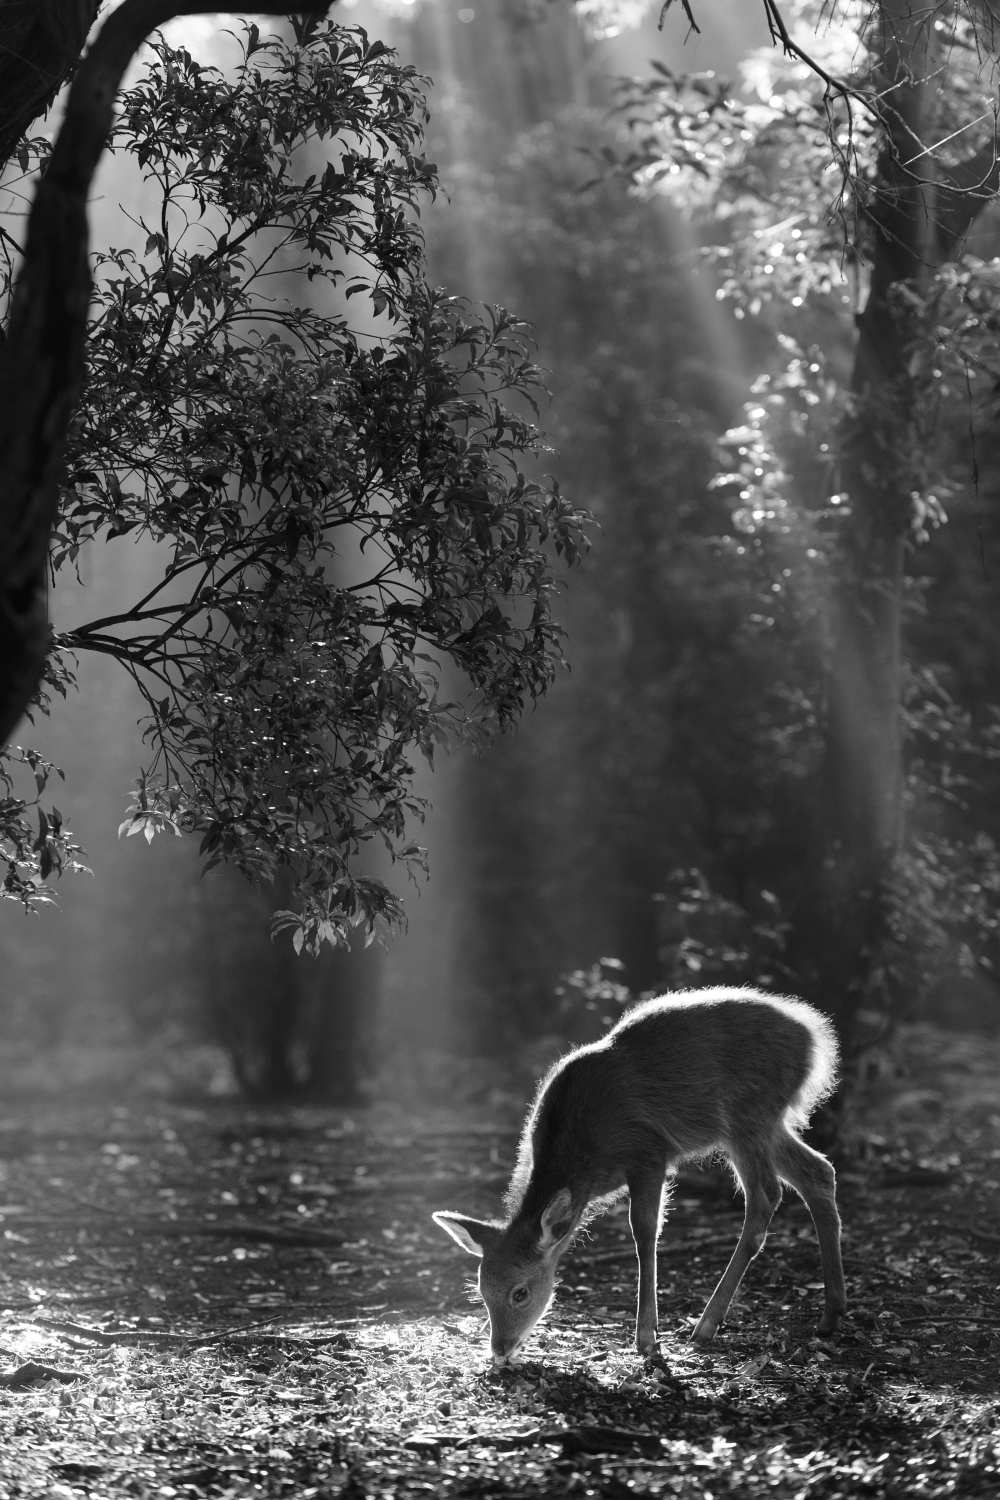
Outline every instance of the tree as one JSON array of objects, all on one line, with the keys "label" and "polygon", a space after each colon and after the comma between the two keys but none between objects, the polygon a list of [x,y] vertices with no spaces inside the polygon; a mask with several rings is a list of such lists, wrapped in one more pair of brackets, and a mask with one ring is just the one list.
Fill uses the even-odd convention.
[{"label": "tree", "polygon": [[[961,253],[974,223],[998,189],[998,166],[992,126],[970,154],[949,158],[935,143],[958,131],[962,140],[970,123],[954,105],[966,91],[943,81],[960,71],[954,59],[976,38],[974,12],[946,38],[950,17],[934,18],[910,0],[883,0],[869,43],[879,109],[876,160],[871,178],[859,184],[858,209],[870,269],[867,299],[858,320],[847,413],[840,444],[841,482],[849,504],[834,595],[834,629],[828,679],[826,864],[831,878],[820,900],[840,914],[821,949],[827,970],[855,1005],[883,961],[892,916],[894,871],[903,845],[904,775],[902,734],[904,613],[907,554],[935,511],[928,426],[934,400],[934,287],[940,272]],[[994,50],[986,37],[986,73],[994,66]],[[818,902],[807,924],[813,928]]]},{"label": "tree", "polygon": [[567,488],[584,499],[601,528],[596,564],[575,581],[565,607],[575,669],[518,734],[464,765],[463,827],[475,830],[467,857],[469,920],[463,922],[472,991],[496,1008],[498,1023],[516,1032],[536,1021],[558,975],[609,952],[622,961],[636,990],[662,983],[658,960],[663,888],[673,863],[687,860],[697,801],[679,748],[689,729],[685,698],[724,629],[716,562],[705,542],[726,511],[704,503],[713,457],[712,436],[737,410],[738,386],[712,369],[712,352],[700,342],[699,302],[672,209],[636,197],[621,180],[594,177],[594,164],[621,143],[603,108],[574,106],[512,136],[505,156],[484,176],[478,158],[448,176],[462,189],[465,234],[489,256],[485,275],[532,318],[555,373],[549,428]]},{"label": "tree", "polygon": [[100,6],[99,0],[1,0],[0,11],[0,162],[7,162],[34,121],[48,108],[57,92],[77,63]]},{"label": "tree", "polygon": [[[46,662],[48,688],[65,689],[69,652],[110,653],[133,678],[146,704],[150,760],[141,772],[123,832],[197,831],[206,866],[226,859],[255,881],[282,880],[294,897],[278,920],[298,948],[341,942],[399,911],[385,884],[358,872],[357,852],[373,839],[407,862],[422,861],[409,827],[421,808],[411,789],[414,754],[432,757],[436,743],[493,723],[507,724],[547,686],[562,655],[552,610],[554,554],[572,563],[583,545],[582,517],[551,484],[526,478],[521,462],[539,447],[531,412],[541,390],[523,325],[499,307],[482,314],[427,284],[417,213],[419,198],[434,191],[436,170],[419,153],[424,106],[419,78],[364,32],[301,16],[287,41],[245,26],[231,78],[158,41],[147,74],[124,96],[110,149],[132,159],[157,195],[154,215],[134,215],[135,245],[99,252],[82,402],[68,434],[51,566],[72,568],[81,548],[128,534],[150,539],[162,561],[157,581],[121,611],[67,630]],[[47,810],[33,839],[14,797],[8,802],[7,894],[35,900],[34,856],[44,877],[64,853],[60,820]],[[16,310],[46,304],[31,267],[54,250],[38,201],[8,341],[7,355],[27,337]],[[445,665],[466,676],[472,701],[455,704],[439,691]],[[50,197],[61,181],[62,135],[41,180]],[[66,403],[77,381],[66,359],[60,398]],[[78,267],[74,317],[87,304]]]},{"label": "tree", "polygon": [[[110,127],[115,94],[126,66],[149,31],[173,16],[201,11],[199,4],[168,4],[161,0],[127,0],[103,28],[68,94],[65,123],[36,194],[24,248],[24,263],[11,309],[0,366],[0,390],[4,398],[4,424],[0,437],[0,470],[5,498],[0,523],[4,573],[0,581],[0,640],[4,665],[0,699],[0,743],[5,743],[40,682],[48,644],[44,593],[45,555],[54,518],[63,446],[81,380],[88,292],[86,196]],[[30,81],[12,88],[0,126],[11,142],[47,103],[71,65],[69,45],[81,46],[93,9],[81,2],[65,37],[58,42],[59,10],[51,3],[30,19],[17,4],[4,8],[5,41],[25,47]],[[10,242],[6,242],[8,298],[11,286]],[[24,146],[15,147],[22,170],[29,160]],[[328,7],[312,0],[314,15]],[[288,13],[279,5],[271,13]]]},{"label": "tree", "polygon": [[[630,107],[651,122],[630,165],[644,182],[709,181],[739,225],[724,247],[724,290],[741,298],[741,310],[783,328],[786,385],[762,377],[733,445],[732,477],[744,536],[767,541],[779,595],[798,587],[817,650],[814,707],[821,750],[814,778],[812,839],[793,909],[792,952],[806,988],[823,997],[848,1032],[863,1000],[890,1008],[900,996],[891,954],[911,924],[905,880],[907,790],[904,719],[907,680],[904,639],[914,549],[943,519],[936,420],[957,385],[970,400],[994,378],[975,337],[976,263],[966,262],[960,279],[967,317],[959,331],[953,268],[998,186],[998,165],[991,114],[976,103],[995,71],[996,47],[989,12],[978,6],[928,8],[903,0],[837,8],[853,29],[854,71],[848,80],[836,60],[823,64],[793,40],[777,6],[764,0],[774,39],[800,60],[796,67],[758,56],[752,63],[750,97],[738,98],[712,80],[679,80],[666,73],[630,93]],[[787,308],[796,306],[798,323],[850,310],[834,291],[845,265],[856,289],[855,332],[847,370],[788,333]],[[803,390],[797,430],[813,448],[815,492],[798,495],[774,429],[783,424],[787,455],[790,386]],[[831,216],[822,214],[822,180],[833,161],[841,184]],[[819,19],[817,6],[795,7],[796,26]],[[958,379],[947,366],[957,355]]]}]

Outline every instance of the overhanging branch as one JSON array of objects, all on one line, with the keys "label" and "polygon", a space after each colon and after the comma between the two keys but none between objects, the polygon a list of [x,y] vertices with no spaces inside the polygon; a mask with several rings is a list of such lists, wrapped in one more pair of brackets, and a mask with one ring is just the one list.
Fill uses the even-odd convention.
[{"label": "overhanging branch", "polygon": [[938,188],[938,235],[943,260],[953,257],[983,210],[995,200],[1000,186],[1000,153],[995,129],[982,148],[957,165],[942,168]]},{"label": "overhanging branch", "polygon": [[0,163],[6,162],[29,127],[47,108],[77,62],[99,7],[99,0],[0,0]]},{"label": "overhanging branch", "polygon": [[[23,265],[15,289],[7,338],[0,348],[0,745],[6,742],[39,686],[49,643],[45,573],[50,539],[56,516],[66,437],[81,386],[91,284],[88,260],[87,194],[112,124],[114,104],[124,70],[148,34],[175,17],[209,12],[238,14],[248,7],[259,14],[322,16],[331,0],[292,0],[224,6],[202,0],[126,0],[107,20],[77,70],[67,101],[66,114],[31,210]],[[53,13],[51,2],[39,15]]]},{"label": "overhanging branch", "polygon": [[[777,0],[762,0],[763,7],[772,43],[776,46],[780,46],[785,54],[802,62],[825,83],[827,89],[874,112],[875,104],[873,97],[844,80],[830,73],[792,37]],[[678,0],[692,32],[701,34],[693,9],[693,0]],[[662,29],[665,16],[676,0],[662,0],[658,25]]]},{"label": "overhanging branch", "polygon": [[[935,234],[941,262],[953,257],[987,204],[994,200],[1000,188],[1000,140],[995,119],[989,140],[964,162],[952,167],[938,164],[936,181],[937,201],[935,220]],[[899,134],[899,112],[894,101],[894,88],[867,92],[832,74],[793,38],[778,0],[761,0],[772,43],[805,65],[825,84],[828,98],[832,93],[867,110],[891,139]],[[933,156],[954,137],[950,136],[931,145],[914,138],[912,151],[904,151],[898,141],[894,144],[895,162],[903,178],[919,186],[925,179],[921,159]],[[691,30],[699,32],[693,0],[662,0],[659,17],[659,27],[675,2],[680,4]],[[990,41],[995,46],[996,33],[994,13],[987,7]],[[918,18],[920,26],[927,25],[926,18]]]}]

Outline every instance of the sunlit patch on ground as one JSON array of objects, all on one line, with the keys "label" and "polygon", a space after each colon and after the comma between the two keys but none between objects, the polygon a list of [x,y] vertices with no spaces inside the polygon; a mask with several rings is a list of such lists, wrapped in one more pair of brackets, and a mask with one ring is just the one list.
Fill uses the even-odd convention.
[{"label": "sunlit patch on ground", "polygon": [[[882,1097],[868,1123],[875,1146],[842,1177],[851,1314],[834,1343],[813,1337],[819,1298],[815,1240],[798,1204],[784,1208],[715,1345],[702,1353],[686,1337],[735,1239],[739,1216],[729,1199],[677,1197],[661,1254],[661,1358],[646,1362],[631,1348],[635,1261],[622,1214],[607,1216],[572,1253],[553,1308],[510,1369],[490,1365],[484,1312],[428,1214],[449,1185],[495,1204],[504,1188],[502,1159],[479,1178],[467,1121],[382,1108],[352,1117],[330,1112],[117,1102],[91,1092],[3,1095],[4,1188],[0,1219],[0,1496],[28,1500],[322,1497],[617,1495],[719,1494],[773,1500],[841,1500],[861,1494],[935,1500],[1000,1494],[995,1380],[1000,1350],[995,1314],[1000,1147],[995,1096],[999,1044],[977,1040],[973,1051],[918,1038],[909,1060],[911,1084],[935,1088],[949,1107],[903,1115]],[[496,1140],[515,1141],[519,1101],[496,1109]],[[885,1112],[891,1114],[891,1152],[877,1145]]]},{"label": "sunlit patch on ground", "polygon": [[29,1324],[12,1324],[4,1330],[4,1347],[18,1359],[28,1359],[37,1356],[51,1343],[51,1335],[45,1330]]}]

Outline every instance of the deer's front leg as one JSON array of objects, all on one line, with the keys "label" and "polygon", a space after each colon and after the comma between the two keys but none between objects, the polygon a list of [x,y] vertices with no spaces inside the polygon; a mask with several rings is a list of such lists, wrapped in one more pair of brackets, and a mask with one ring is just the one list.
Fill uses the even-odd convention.
[{"label": "deer's front leg", "polygon": [[763,1247],[771,1219],[781,1199],[781,1186],[768,1157],[734,1152],[732,1157],[745,1197],[744,1225],[734,1253],[693,1332],[692,1338],[695,1343],[704,1346],[713,1338],[727,1311],[749,1265]]},{"label": "deer's front leg", "polygon": [[635,1341],[638,1352],[645,1355],[655,1352],[657,1345],[658,1325],[657,1302],[657,1245],[662,1219],[664,1166],[647,1168],[631,1173],[628,1180],[630,1198],[629,1221],[636,1249],[638,1268],[637,1308]]}]

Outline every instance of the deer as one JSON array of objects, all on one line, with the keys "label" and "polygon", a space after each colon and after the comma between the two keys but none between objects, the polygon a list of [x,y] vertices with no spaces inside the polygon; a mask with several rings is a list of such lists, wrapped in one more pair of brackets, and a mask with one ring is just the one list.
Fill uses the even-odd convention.
[{"label": "deer", "polygon": [[626,1193],[638,1266],[635,1348],[648,1359],[658,1354],[657,1249],[672,1177],[681,1162],[717,1154],[727,1158],[744,1198],[744,1222],[734,1252],[690,1336],[703,1349],[715,1337],[750,1264],[762,1248],[786,1183],[806,1204],[817,1233],[825,1292],[818,1334],[832,1337],[846,1309],[835,1170],[829,1159],[800,1138],[812,1112],[835,1088],[839,1047],[829,1018],[802,1000],[746,988],[720,987],[674,992],[636,1004],[598,1041],[579,1046],[555,1063],[541,1082],[524,1123],[502,1220],[483,1221],[442,1209],[431,1216],[466,1252],[479,1258],[478,1288],[488,1314],[493,1365],[508,1365],[552,1303],[559,1264],[582,1227]]}]

